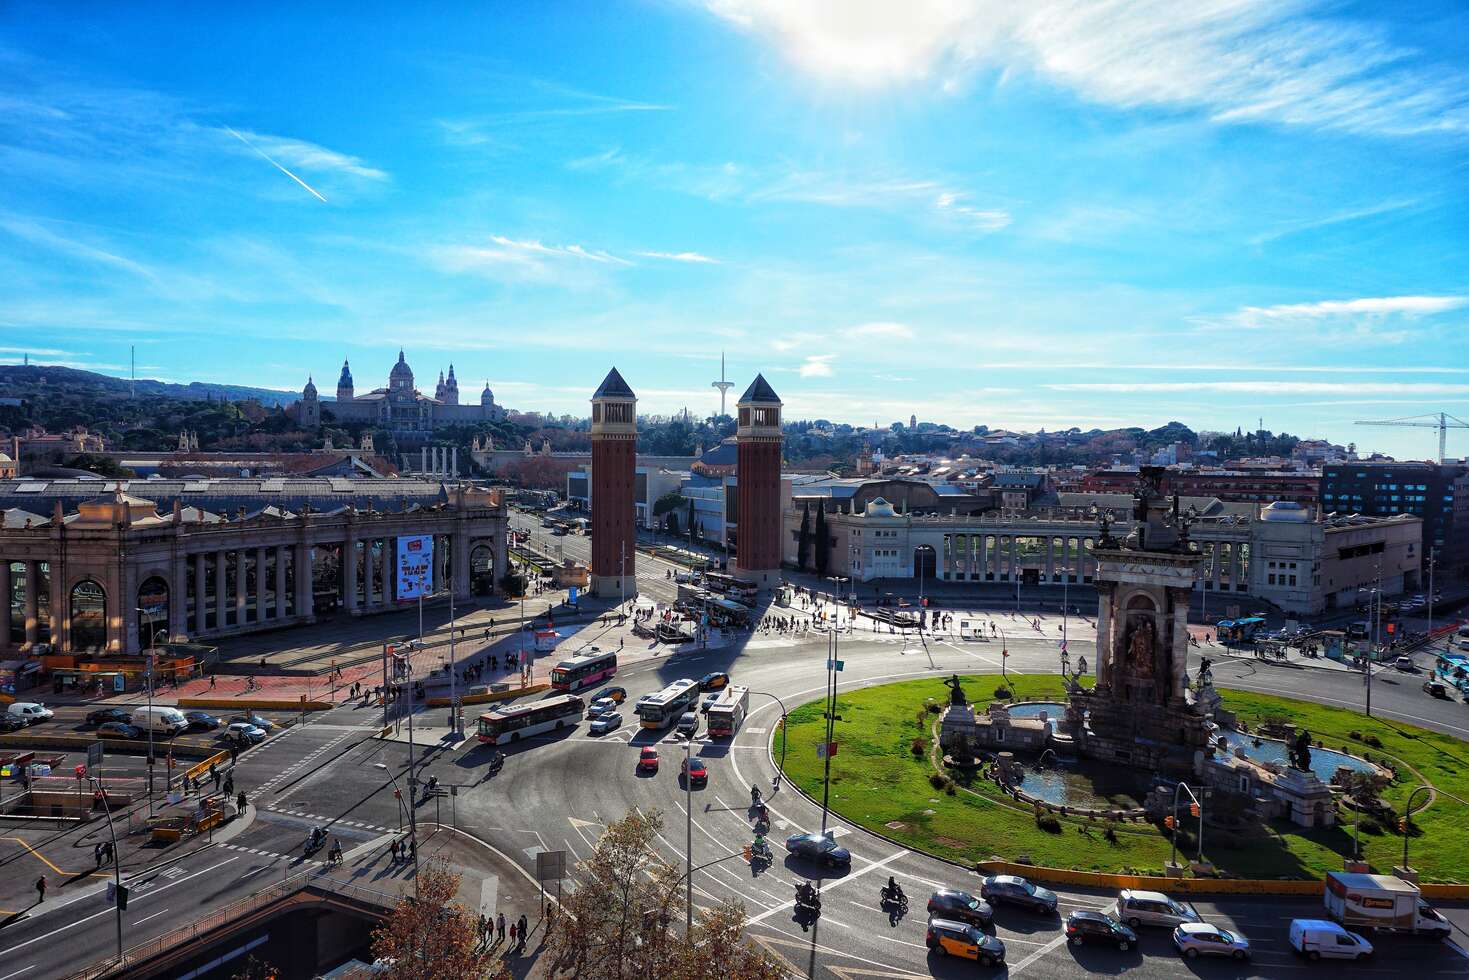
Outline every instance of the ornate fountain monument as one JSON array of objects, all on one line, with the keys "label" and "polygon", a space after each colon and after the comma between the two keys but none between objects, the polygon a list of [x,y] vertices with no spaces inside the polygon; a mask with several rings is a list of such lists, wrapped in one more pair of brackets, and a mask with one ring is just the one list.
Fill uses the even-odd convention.
[{"label": "ornate fountain monument", "polygon": [[1096,658],[1097,683],[1092,691],[1072,690],[1064,728],[1081,754],[1159,771],[1196,772],[1210,739],[1209,717],[1220,703],[1207,682],[1191,688],[1187,680],[1189,600],[1202,556],[1188,542],[1187,521],[1179,512],[1176,496],[1170,505],[1159,490],[1162,467],[1142,467],[1132,530],[1123,541],[1114,538],[1104,517],[1103,534],[1092,553],[1098,565],[1094,581],[1099,594]]}]

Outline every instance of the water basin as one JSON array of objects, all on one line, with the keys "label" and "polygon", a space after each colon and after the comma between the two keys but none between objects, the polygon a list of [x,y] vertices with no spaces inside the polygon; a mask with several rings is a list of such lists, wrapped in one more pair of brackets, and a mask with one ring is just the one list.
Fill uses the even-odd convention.
[{"label": "water basin", "polygon": [[1065,761],[1039,770],[1027,766],[1020,787],[1029,796],[1052,804],[1078,808],[1105,810],[1126,810],[1142,806],[1144,798],[1154,781],[1153,775],[1143,770],[1085,759]]},{"label": "water basin", "polygon": [[1057,720],[1063,717],[1067,706],[1061,703],[1036,701],[1017,703],[1009,707],[1009,714],[1012,719],[1029,719],[1038,718],[1041,713],[1046,713],[1048,720]]},{"label": "water basin", "polygon": [[[1247,758],[1260,763],[1278,762],[1283,765],[1289,765],[1289,754],[1284,741],[1273,739],[1262,739],[1260,744],[1256,745],[1250,736],[1223,729],[1218,735],[1228,743],[1227,755],[1232,755],[1238,747]],[[1379,771],[1376,765],[1333,750],[1313,747],[1311,751],[1311,770],[1321,780],[1328,783],[1339,767],[1345,767],[1360,772],[1375,773]]]}]

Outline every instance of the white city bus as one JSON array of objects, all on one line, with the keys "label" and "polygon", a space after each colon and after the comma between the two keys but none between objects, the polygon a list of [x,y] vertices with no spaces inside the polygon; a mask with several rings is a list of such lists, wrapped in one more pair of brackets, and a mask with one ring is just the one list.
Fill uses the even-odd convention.
[{"label": "white city bus", "polygon": [[722,693],[719,699],[710,706],[707,715],[708,721],[707,726],[708,734],[712,737],[732,737],[736,734],[748,711],[749,690],[745,687],[730,684]]},{"label": "white city bus", "polygon": [[550,682],[553,689],[563,691],[572,691],[598,683],[614,676],[617,670],[617,658],[615,650],[571,657],[558,663],[551,671]]},{"label": "white city bus", "polygon": [[662,729],[675,722],[684,712],[691,710],[700,693],[697,681],[685,678],[674,681],[662,690],[639,700],[635,709],[640,719],[641,727],[649,729]]},{"label": "white city bus", "polygon": [[478,738],[484,744],[499,744],[505,741],[514,742],[526,737],[575,725],[583,718],[585,705],[581,698],[570,694],[558,694],[536,701],[507,706],[480,715],[478,722]]}]

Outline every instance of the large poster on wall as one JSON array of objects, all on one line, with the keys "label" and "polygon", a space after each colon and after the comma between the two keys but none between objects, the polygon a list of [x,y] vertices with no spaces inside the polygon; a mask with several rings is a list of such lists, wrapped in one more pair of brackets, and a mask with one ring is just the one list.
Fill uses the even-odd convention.
[{"label": "large poster on wall", "polygon": [[428,535],[398,537],[397,542],[397,564],[396,595],[399,600],[409,600],[430,596],[432,587],[433,537]]}]

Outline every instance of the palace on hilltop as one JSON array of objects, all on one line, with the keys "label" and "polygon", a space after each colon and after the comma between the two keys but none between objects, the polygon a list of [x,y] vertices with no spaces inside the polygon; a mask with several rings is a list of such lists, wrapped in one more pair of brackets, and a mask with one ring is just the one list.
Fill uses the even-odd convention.
[{"label": "palace on hilltop", "polygon": [[[495,403],[493,394],[487,382],[476,404],[460,405],[458,383],[451,363],[447,376],[440,372],[434,395],[430,397],[416,389],[413,374],[401,349],[398,360],[389,373],[388,386],[356,394],[348,362],[344,362],[337,385],[336,398],[326,409],[339,423],[369,423],[403,436],[427,436],[442,427],[503,420],[506,411]],[[309,377],[301,398],[288,409],[303,427],[320,428],[323,408],[313,379]]]}]

